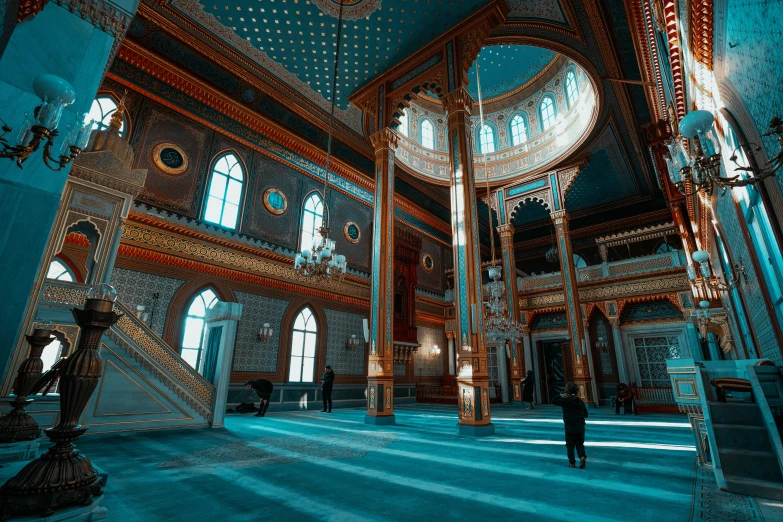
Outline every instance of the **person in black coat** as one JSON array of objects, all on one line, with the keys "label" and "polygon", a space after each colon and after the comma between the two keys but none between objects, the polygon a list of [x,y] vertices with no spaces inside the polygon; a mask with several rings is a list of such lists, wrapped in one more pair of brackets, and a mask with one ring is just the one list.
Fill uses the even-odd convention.
[{"label": "person in black coat", "polygon": [[527,402],[530,409],[536,409],[533,403],[534,399],[534,390],[535,380],[534,375],[532,370],[528,370],[526,378],[522,382],[523,386],[522,397],[523,402]]},{"label": "person in black coat", "polygon": [[584,469],[586,464],[586,455],[584,447],[585,429],[585,420],[588,416],[588,411],[583,401],[579,398],[578,394],[579,390],[577,385],[571,381],[566,384],[566,392],[560,396],[556,396],[552,401],[554,405],[559,406],[563,409],[563,419],[565,427],[565,438],[569,463],[569,467],[575,467],[574,449],[580,458],[580,469]]},{"label": "person in black coat", "polygon": [[332,391],[335,375],[330,365],[326,365],[325,368],[325,372],[321,379],[322,386],[323,408],[322,412],[331,413],[332,405]]},{"label": "person in black coat", "polygon": [[620,408],[622,404],[624,414],[635,414],[634,402],[635,398],[632,389],[626,383],[620,383],[616,389],[615,403],[616,407],[616,414],[620,414]]},{"label": "person in black coat", "polygon": [[254,380],[250,380],[245,383],[246,387],[255,390],[260,399],[259,412],[254,416],[263,417],[268,409],[273,388],[273,383],[268,380],[261,378]]}]

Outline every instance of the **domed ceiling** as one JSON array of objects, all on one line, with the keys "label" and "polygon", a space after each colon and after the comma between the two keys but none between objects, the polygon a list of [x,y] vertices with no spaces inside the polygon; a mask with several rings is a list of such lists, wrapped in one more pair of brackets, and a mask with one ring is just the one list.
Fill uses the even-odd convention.
[{"label": "domed ceiling", "polygon": [[468,90],[474,100],[478,100],[477,67],[480,74],[481,88],[481,94],[484,101],[512,92],[521,87],[532,79],[554,60],[558,53],[538,47],[519,45],[499,45],[483,47],[468,73],[469,83]]}]

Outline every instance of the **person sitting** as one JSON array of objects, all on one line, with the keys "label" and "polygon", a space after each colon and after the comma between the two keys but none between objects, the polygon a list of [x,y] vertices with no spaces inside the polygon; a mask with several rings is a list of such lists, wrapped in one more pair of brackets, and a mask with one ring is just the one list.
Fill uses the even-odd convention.
[{"label": "person sitting", "polygon": [[522,394],[522,401],[528,404],[529,409],[536,409],[533,403],[534,399],[534,392],[535,380],[533,371],[529,370],[525,379],[522,380],[523,389]]},{"label": "person sitting", "polygon": [[273,383],[268,380],[261,378],[254,380],[250,380],[245,383],[246,387],[255,390],[260,399],[259,412],[254,416],[259,417],[263,417],[268,409],[273,388]]},{"label": "person sitting", "polygon": [[616,398],[615,402],[616,410],[616,414],[619,414],[621,405],[623,406],[624,414],[635,414],[634,405],[635,397],[630,387],[624,383],[620,383],[616,389]]}]

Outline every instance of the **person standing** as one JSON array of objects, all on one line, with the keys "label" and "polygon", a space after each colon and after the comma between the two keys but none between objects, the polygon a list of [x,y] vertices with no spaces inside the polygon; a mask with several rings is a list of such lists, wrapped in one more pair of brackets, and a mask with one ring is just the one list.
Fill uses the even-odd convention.
[{"label": "person standing", "polygon": [[325,372],[321,379],[322,386],[323,408],[322,412],[331,413],[332,407],[332,391],[335,375],[330,365],[326,365],[325,368]]},{"label": "person standing", "polygon": [[571,381],[566,384],[565,392],[560,396],[556,396],[553,400],[553,405],[560,406],[563,410],[563,419],[565,427],[565,439],[569,463],[569,467],[575,468],[575,461],[574,450],[576,450],[580,460],[580,469],[584,469],[586,465],[586,455],[584,447],[585,429],[585,420],[588,416],[588,411],[583,401],[579,398],[578,394],[579,390],[577,385]]},{"label": "person standing", "polygon": [[522,401],[528,403],[530,409],[536,409],[533,403],[534,399],[534,390],[535,380],[533,370],[528,370],[526,378],[522,382],[523,387],[522,396]]},{"label": "person standing", "polygon": [[254,380],[250,380],[245,383],[246,387],[255,390],[260,399],[259,412],[254,416],[259,417],[263,417],[268,409],[273,388],[273,383],[266,379],[261,378]]}]

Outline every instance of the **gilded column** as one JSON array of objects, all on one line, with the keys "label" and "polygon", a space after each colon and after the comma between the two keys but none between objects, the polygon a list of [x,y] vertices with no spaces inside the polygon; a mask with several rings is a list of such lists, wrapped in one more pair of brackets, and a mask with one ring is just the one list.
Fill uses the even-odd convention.
[{"label": "gilded column", "polygon": [[483,319],[483,304],[481,284],[481,266],[476,209],[475,180],[473,166],[471,126],[470,116],[473,101],[465,88],[459,87],[445,96],[444,106],[448,114],[448,140],[451,174],[451,201],[455,291],[455,325],[458,354],[458,377],[459,433],[465,435],[494,435],[494,427],[491,423],[489,399],[487,357]]},{"label": "gilded column", "polygon": [[370,350],[368,368],[367,413],[364,420],[368,424],[394,424],[393,379],[393,278],[394,256],[394,151],[397,145],[397,134],[390,129],[384,128],[370,137],[376,153],[375,172],[376,176],[373,233],[373,253],[370,325]]},{"label": "gilded column", "polygon": [[[518,295],[514,246],[514,227],[510,224],[503,224],[497,227],[501,242],[503,269],[505,275],[507,302],[510,316],[515,322],[519,322],[519,316]],[[512,401],[520,403],[522,399],[520,388],[516,385],[526,376],[525,369],[524,355],[520,353],[520,345],[518,341],[510,341],[510,373],[512,384]]]},{"label": "gilded column", "polygon": [[591,380],[586,352],[583,323],[577,283],[577,276],[573,261],[573,254],[571,245],[568,213],[564,210],[550,212],[555,226],[560,261],[566,312],[572,352],[572,367],[573,381],[578,385],[581,398],[588,402],[592,402]]}]

